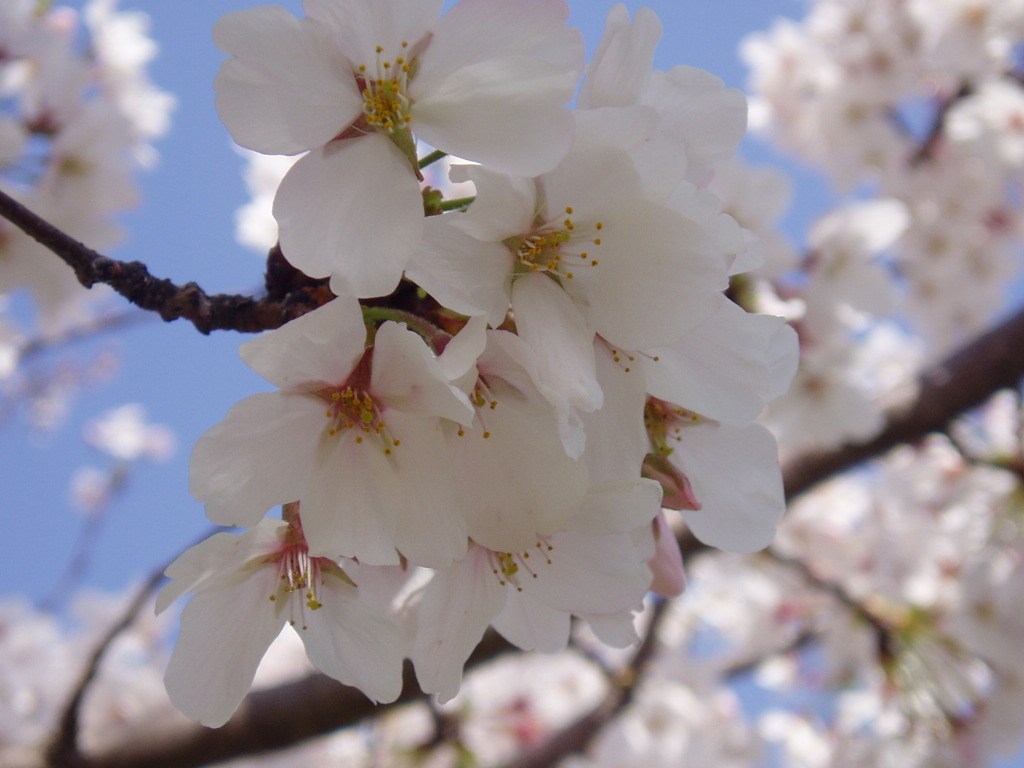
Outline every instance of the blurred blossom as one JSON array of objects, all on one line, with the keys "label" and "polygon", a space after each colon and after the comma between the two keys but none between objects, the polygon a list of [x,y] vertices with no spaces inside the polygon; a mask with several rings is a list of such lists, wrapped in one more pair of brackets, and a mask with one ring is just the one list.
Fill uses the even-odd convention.
[{"label": "blurred blossom", "polygon": [[146,423],[144,406],[133,402],[108,411],[99,418],[88,422],[84,429],[85,440],[91,445],[119,460],[133,461],[143,457],[152,461],[166,461],[173,455],[175,448],[175,438],[171,429],[163,425]]}]

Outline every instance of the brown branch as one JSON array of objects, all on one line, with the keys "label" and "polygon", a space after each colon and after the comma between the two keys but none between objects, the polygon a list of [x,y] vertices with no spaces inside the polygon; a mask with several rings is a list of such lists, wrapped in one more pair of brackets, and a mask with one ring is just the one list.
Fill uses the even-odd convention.
[{"label": "brown branch", "polygon": [[979,405],[1000,389],[1016,387],[1024,376],[1024,309],[981,336],[920,376],[916,390],[902,393],[885,411],[885,427],[876,437],[866,443],[845,445],[835,450],[802,455],[785,462],[783,467],[784,485],[787,499],[792,499],[823,480],[878,456],[900,444],[917,442],[930,433],[942,431],[958,416]]},{"label": "brown branch", "polygon": [[0,215],[54,253],[73,269],[79,282],[87,288],[99,283],[107,284],[122,296],[141,308],[155,312],[166,321],[183,318],[191,322],[201,333],[208,334],[214,330],[232,330],[244,332],[257,332],[275,328],[315,308],[320,304],[305,291],[297,291],[282,299],[256,299],[250,296],[219,294],[211,296],[193,281],[180,286],[168,280],[152,276],[145,265],[139,261],[124,262],[108,258],[87,247],[37,215],[13,198],[0,191]]}]

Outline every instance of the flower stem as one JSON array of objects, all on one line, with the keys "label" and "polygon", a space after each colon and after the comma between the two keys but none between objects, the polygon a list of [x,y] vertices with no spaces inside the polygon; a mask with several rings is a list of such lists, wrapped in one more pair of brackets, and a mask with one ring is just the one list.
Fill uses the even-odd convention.
[{"label": "flower stem", "polygon": [[447,155],[447,153],[440,150],[435,150],[418,160],[419,168],[422,169],[441,159]]}]

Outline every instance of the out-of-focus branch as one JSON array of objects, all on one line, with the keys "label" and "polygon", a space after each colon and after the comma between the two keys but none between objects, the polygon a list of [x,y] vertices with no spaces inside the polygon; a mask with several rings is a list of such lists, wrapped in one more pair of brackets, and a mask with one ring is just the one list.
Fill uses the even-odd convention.
[{"label": "out-of-focus branch", "polygon": [[244,332],[255,332],[276,328],[316,307],[318,303],[301,291],[284,300],[258,300],[250,296],[219,294],[211,296],[193,281],[180,286],[168,280],[151,276],[145,264],[137,261],[124,262],[108,258],[87,247],[40,217],[0,190],[0,215],[56,254],[73,269],[79,282],[87,288],[98,283],[110,285],[116,292],[143,309],[154,311],[165,321],[183,318],[193,323],[200,332],[207,334],[214,330],[234,330]]},{"label": "out-of-focus branch", "polygon": [[1000,389],[1016,387],[1024,376],[1024,309],[981,336],[920,376],[916,388],[898,394],[885,412],[886,426],[874,439],[861,444],[847,444],[835,450],[799,456],[785,462],[783,468],[784,485],[787,499],[791,499],[827,478],[880,455],[899,444],[916,442],[932,432],[942,431],[959,415],[979,405]]},{"label": "out-of-focus branch", "polygon": [[633,700],[638,687],[644,679],[645,669],[657,648],[660,625],[669,603],[663,600],[656,603],[642,643],[607,695],[595,707],[535,749],[527,752],[506,764],[504,768],[545,768],[556,764],[569,755],[584,751],[610,720],[624,710]]}]

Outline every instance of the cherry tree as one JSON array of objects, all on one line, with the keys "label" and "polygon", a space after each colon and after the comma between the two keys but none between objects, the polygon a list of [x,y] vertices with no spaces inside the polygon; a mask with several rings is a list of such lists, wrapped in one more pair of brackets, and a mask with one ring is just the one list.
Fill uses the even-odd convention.
[{"label": "cherry tree", "polygon": [[[222,65],[210,74],[217,113],[243,160],[250,201],[237,211],[237,240],[260,255],[249,292],[227,293],[161,276],[137,242],[116,252],[123,212],[138,202],[137,174],[153,166],[175,102],[147,73],[156,51],[146,15],[106,0],[81,5],[0,1],[0,362],[4,415],[37,435],[55,432],[82,389],[101,385],[116,365],[105,350],[76,365],[63,356],[73,344],[122,334],[151,316],[186,326],[196,349],[230,337],[254,383],[196,436],[179,490],[215,528],[115,596],[84,588],[102,528],[126,486],[175,451],[176,434],[129,402],[88,421],[83,438],[109,465],[78,469],[69,487],[83,516],[77,546],[54,590],[34,604],[11,596],[0,619],[0,756],[10,766],[388,765],[915,766],[989,765],[1022,749],[1024,542],[1022,535],[1024,315],[1016,311],[1024,153],[1024,3],[975,0],[815,0],[801,20],[782,20],[743,41],[749,94],[686,62],[654,68],[662,24],[651,9],[614,5],[599,40],[585,41],[564,0],[305,0],[299,10],[267,5],[228,12],[212,28]],[[736,149],[747,131],[817,169],[834,190],[796,244],[779,232],[793,183],[780,169],[746,163]],[[10,532],[32,525],[31,511],[19,510]]]}]

